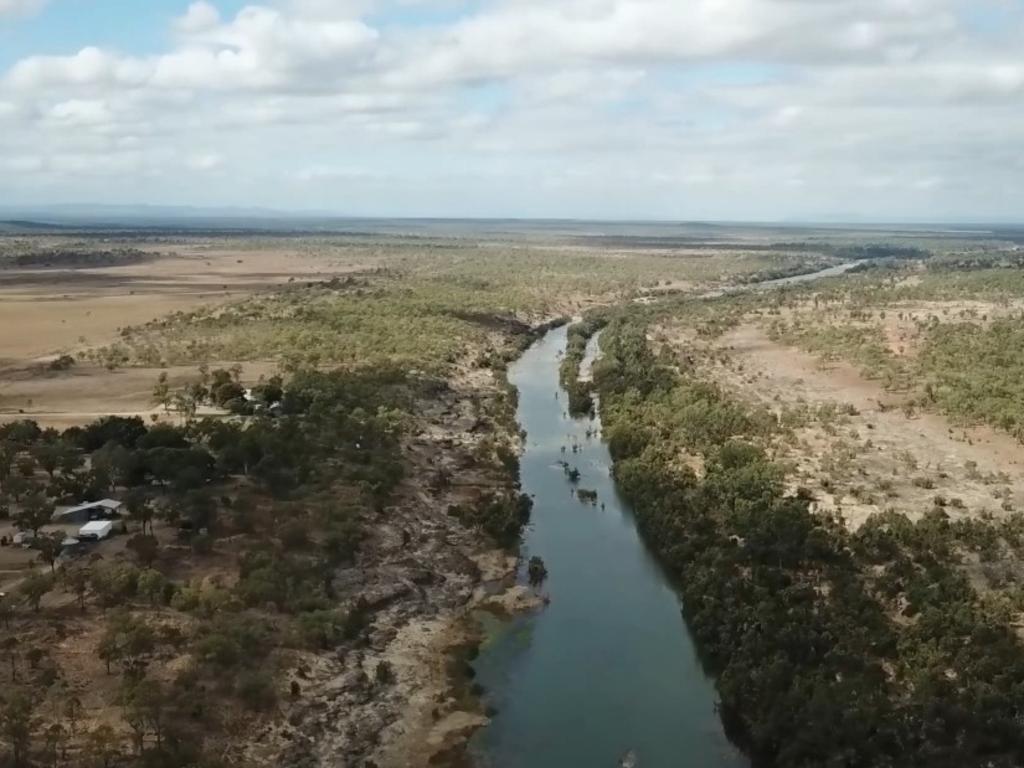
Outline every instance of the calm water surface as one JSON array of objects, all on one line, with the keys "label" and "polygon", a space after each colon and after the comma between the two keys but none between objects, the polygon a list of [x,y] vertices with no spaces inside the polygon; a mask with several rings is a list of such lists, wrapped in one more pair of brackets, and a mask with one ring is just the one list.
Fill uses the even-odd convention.
[{"label": "calm water surface", "polygon": [[[700,666],[672,586],[639,537],[629,506],[617,495],[610,473],[611,459],[599,435],[600,420],[574,420],[565,415],[567,396],[558,386],[558,368],[566,340],[565,327],[548,333],[516,363],[509,376],[520,392],[519,421],[528,434],[522,465],[523,490],[535,498],[532,523],[524,538],[524,555],[541,555],[550,574],[544,588],[552,602],[542,613],[496,626],[475,665],[479,682],[487,689],[487,701],[498,710],[493,722],[475,736],[470,749],[478,765],[493,768],[614,768],[629,749],[637,755],[639,768],[736,768],[749,765],[726,739],[716,712],[714,687]],[[578,502],[559,462],[564,459],[582,472],[579,487],[598,491],[598,506]]]}]

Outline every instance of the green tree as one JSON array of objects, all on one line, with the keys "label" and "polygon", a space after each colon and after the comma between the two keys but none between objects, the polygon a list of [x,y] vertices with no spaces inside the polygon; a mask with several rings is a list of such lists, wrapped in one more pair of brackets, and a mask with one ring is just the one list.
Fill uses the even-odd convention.
[{"label": "green tree", "polygon": [[15,526],[20,530],[32,532],[33,536],[37,536],[41,528],[51,522],[55,509],[55,505],[40,493],[33,493],[26,498],[22,506],[22,510],[14,517]]},{"label": "green tree", "polygon": [[57,768],[61,759],[65,756],[67,736],[65,729],[58,723],[53,723],[47,727],[43,734],[43,751],[41,756],[43,763],[51,768]]},{"label": "green tree", "polygon": [[273,678],[266,672],[259,670],[245,671],[239,678],[237,689],[238,695],[245,706],[254,711],[267,711],[275,705],[277,698],[277,693]]},{"label": "green tree", "polygon": [[154,404],[163,407],[165,413],[169,412],[171,401],[170,385],[169,384],[167,372],[161,372],[154,387],[152,398]]},{"label": "green tree", "polygon": [[88,763],[95,768],[110,768],[112,762],[118,758],[121,754],[122,741],[114,729],[108,724],[101,724],[89,732],[85,739],[83,752]]},{"label": "green tree", "polygon": [[20,645],[18,637],[12,634],[7,634],[0,642],[0,648],[6,656],[8,661],[10,672],[11,682],[17,681],[17,665],[18,649]]},{"label": "green tree", "polygon": [[152,523],[155,513],[154,509],[151,502],[143,492],[139,490],[133,490],[126,495],[125,500],[125,505],[131,519],[140,523],[142,532],[145,533],[148,525],[152,534]]},{"label": "green tree", "polygon": [[6,480],[10,477],[17,451],[16,447],[6,440],[0,441],[0,485],[3,485]]},{"label": "green tree", "polygon": [[143,678],[128,685],[124,694],[124,702],[126,719],[139,734],[139,744],[144,743],[146,733],[152,733],[156,740],[157,749],[162,748],[165,723],[168,711],[169,693],[159,681],[148,678]]},{"label": "green tree", "polygon": [[538,556],[532,556],[528,565],[528,579],[531,587],[537,588],[541,586],[549,575],[543,560]]},{"label": "green tree", "polygon": [[120,657],[120,649],[117,636],[108,630],[100,639],[97,648],[97,656],[105,663],[106,671],[108,675],[112,674],[112,666]]},{"label": "green tree", "polygon": [[39,465],[48,475],[52,480],[61,462],[63,443],[59,442],[45,442],[39,444],[33,448],[32,454]]},{"label": "green tree", "polygon": [[111,617],[99,642],[98,654],[105,663],[109,675],[113,662],[119,662],[125,675],[135,677],[141,674],[145,667],[148,658],[155,648],[155,635],[153,630],[145,620],[136,617],[126,611],[120,611]]},{"label": "green tree", "polygon": [[38,669],[40,663],[45,656],[45,651],[41,648],[37,646],[31,646],[26,653],[26,659],[29,663],[30,669],[34,670]]},{"label": "green tree", "polygon": [[36,484],[31,480],[21,475],[9,475],[4,481],[4,487],[6,491],[15,502],[19,502],[36,489]]},{"label": "green tree", "polygon": [[55,567],[57,559],[61,552],[64,535],[61,533],[53,533],[39,537],[34,542],[34,546],[38,549],[40,560],[49,566],[51,570],[51,574],[55,572]]},{"label": "green tree", "polygon": [[128,539],[126,546],[135,556],[140,565],[144,568],[148,568],[157,560],[159,553],[159,545],[157,540],[153,535],[137,534]]},{"label": "green tree", "polygon": [[375,678],[377,683],[382,686],[392,685],[397,679],[392,664],[386,660],[379,661],[375,670]]},{"label": "green tree", "polygon": [[187,418],[191,418],[195,416],[198,405],[195,399],[185,392],[178,392],[173,396],[172,401],[176,410]]},{"label": "green tree", "polygon": [[5,595],[0,595],[0,626],[2,626],[6,629],[10,627],[11,621],[14,615],[14,606],[10,598]]},{"label": "green tree", "polygon": [[66,451],[62,453],[60,460],[60,470],[63,475],[67,477],[71,477],[85,464],[85,459],[81,452],[72,445],[68,444]]},{"label": "green tree", "polygon": [[48,574],[38,573],[32,573],[24,579],[19,589],[28,604],[31,605],[34,611],[39,612],[42,598],[52,589],[54,581],[52,576]]},{"label": "green tree", "polygon": [[166,578],[158,571],[149,568],[140,573],[138,581],[138,590],[139,594],[148,600],[151,605],[158,605],[164,601],[168,583]]},{"label": "green tree", "polygon": [[90,571],[85,567],[78,566],[64,571],[64,577],[65,587],[68,592],[75,595],[80,609],[83,613],[85,610],[85,599],[87,594],[90,581]]},{"label": "green tree", "polygon": [[70,725],[70,731],[73,736],[76,733],[77,725],[81,715],[83,706],[80,698],[73,692],[69,691],[64,701],[63,713]]},{"label": "green tree", "polygon": [[19,690],[15,690],[6,696],[0,714],[0,732],[11,749],[13,766],[17,768],[28,764],[28,760],[35,724],[33,716],[34,707],[32,701],[26,693]]},{"label": "green tree", "polygon": [[104,608],[108,608],[118,605],[134,595],[137,591],[139,571],[136,567],[127,563],[94,564],[89,573],[89,583],[100,605]]}]

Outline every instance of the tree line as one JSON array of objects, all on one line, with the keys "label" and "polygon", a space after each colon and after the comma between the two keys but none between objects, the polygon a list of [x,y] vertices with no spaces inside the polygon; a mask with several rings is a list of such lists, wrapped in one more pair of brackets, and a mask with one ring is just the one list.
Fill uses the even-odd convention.
[{"label": "tree line", "polygon": [[[940,509],[916,525],[897,513],[877,518],[853,534],[834,516],[811,512],[809,492],[786,493],[783,472],[758,446],[761,437],[780,427],[772,414],[749,409],[714,384],[704,382],[670,353],[651,350],[644,322],[628,315],[612,322],[602,337],[603,356],[594,373],[618,483],[634,507],[644,536],[678,578],[688,624],[716,685],[727,730],[758,765],[797,768],[816,766],[1015,766],[1024,759],[1024,735],[1018,725],[1024,706],[1024,650],[1014,628],[1013,612],[975,591],[957,565],[960,548],[984,546],[983,523],[965,528],[950,524]],[[676,460],[681,451],[704,455],[706,470],[700,477]],[[1011,531],[990,532],[1003,540]]]}]

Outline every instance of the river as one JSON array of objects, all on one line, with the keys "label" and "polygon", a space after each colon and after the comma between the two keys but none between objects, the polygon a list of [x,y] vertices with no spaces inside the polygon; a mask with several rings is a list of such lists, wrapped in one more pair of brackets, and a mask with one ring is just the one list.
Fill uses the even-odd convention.
[{"label": "river", "polygon": [[[617,494],[611,475],[611,457],[600,437],[600,419],[572,419],[565,412],[568,395],[558,387],[558,369],[566,341],[566,328],[553,330],[529,349],[510,370],[510,379],[520,392],[518,419],[527,436],[521,467],[523,490],[534,498],[533,518],[523,540],[524,563],[532,555],[543,557],[550,575],[543,587],[551,602],[542,612],[504,622],[488,621],[489,637],[474,665],[488,704],[497,711],[490,725],[475,734],[469,749],[475,763],[490,768],[615,768],[626,751],[634,752],[640,768],[731,768],[749,765],[726,738],[715,708],[714,685],[702,669],[682,615],[680,601],[667,576],[640,539],[629,505]],[[580,503],[561,465],[563,459],[580,470],[579,487],[598,491],[597,505]]]}]

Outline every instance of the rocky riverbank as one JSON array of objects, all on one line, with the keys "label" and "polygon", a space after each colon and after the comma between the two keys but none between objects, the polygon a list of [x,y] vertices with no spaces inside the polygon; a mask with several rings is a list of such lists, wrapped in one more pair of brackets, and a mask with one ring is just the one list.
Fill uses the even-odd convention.
[{"label": "rocky riverbank", "polygon": [[417,426],[403,448],[408,462],[407,477],[394,503],[365,525],[370,536],[362,546],[357,566],[338,574],[337,588],[350,610],[356,606],[368,613],[366,640],[330,653],[303,653],[294,659],[290,698],[284,716],[257,736],[240,756],[261,764],[300,768],[319,766],[409,767],[459,763],[468,737],[489,721],[471,684],[469,661],[482,638],[473,614],[482,608],[504,613],[532,610],[541,604],[533,591],[515,584],[517,556],[490,544],[480,531],[467,527],[449,510],[474,504],[491,494],[514,491],[508,467],[480,458],[494,442],[518,443],[514,422],[502,418],[497,402],[505,395],[501,376],[486,370],[465,370],[421,408]]}]

